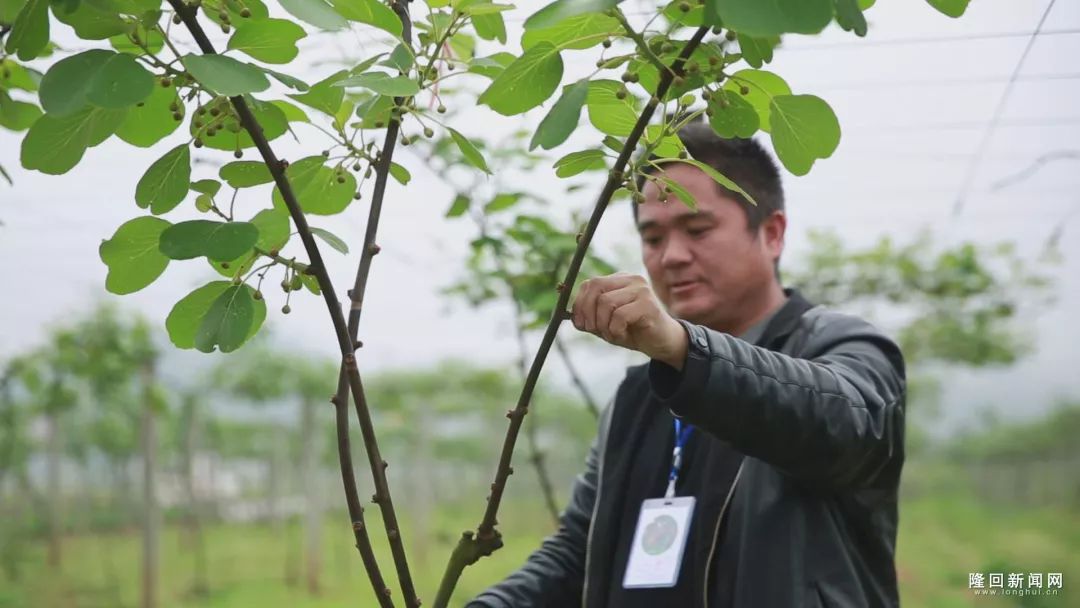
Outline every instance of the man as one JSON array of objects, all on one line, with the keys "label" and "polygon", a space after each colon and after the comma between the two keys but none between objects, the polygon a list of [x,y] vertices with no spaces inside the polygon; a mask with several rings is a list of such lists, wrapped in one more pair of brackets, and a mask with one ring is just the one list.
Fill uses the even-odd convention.
[{"label": "man", "polygon": [[768,153],[752,140],[720,140],[705,123],[691,123],[679,134],[692,158],[709,165],[735,181],[755,199],[756,206],[688,163],[668,162],[659,171],[695,196],[695,212],[650,180],[641,188],[645,201],[634,209],[651,286],[641,277],[619,274],[583,281],[573,305],[573,325],[615,345],[645,353],[651,361],[630,369],[605,413],[582,474],[577,478],[559,530],[516,572],[469,603],[470,608],[572,607],[599,608],[671,607],[750,608],[899,606],[894,557],[898,516],[897,497],[903,458],[905,380],[902,356],[896,345],[863,320],[812,306],[795,291],[782,289],[776,268],[783,248],[787,221],[778,171]]}]

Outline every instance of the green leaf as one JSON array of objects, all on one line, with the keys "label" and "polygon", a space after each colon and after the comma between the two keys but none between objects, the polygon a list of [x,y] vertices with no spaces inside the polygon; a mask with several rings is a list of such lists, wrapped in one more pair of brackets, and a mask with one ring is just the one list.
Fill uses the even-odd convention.
[{"label": "green leaf", "polygon": [[571,153],[557,160],[553,165],[556,170],[556,176],[563,178],[570,177],[589,170],[600,169],[606,169],[605,154],[600,150],[585,150]]},{"label": "green leaf", "polygon": [[472,23],[478,37],[484,40],[492,40],[497,41],[504,45],[507,41],[507,36],[504,17],[499,13],[494,14],[480,15],[473,16]]},{"label": "green leaf", "polygon": [[60,60],[49,69],[42,77],[39,94],[43,109],[48,113],[58,117],[71,115],[84,108],[87,102],[87,95],[97,75],[105,64],[118,54],[108,50],[92,49]]},{"label": "green leaf", "polygon": [[619,137],[626,137],[631,133],[639,117],[635,102],[635,98],[631,95],[627,95],[625,99],[618,99],[616,91],[622,88],[622,84],[612,80],[594,80],[589,83],[587,99],[588,113],[590,121],[598,130],[608,135]]},{"label": "green leaf", "polygon": [[38,91],[40,82],[42,75],[35,70],[28,68],[17,63],[10,58],[4,58],[0,60],[0,89],[18,89],[30,92]]},{"label": "green leaf", "polygon": [[683,12],[680,7],[685,0],[673,0],[665,6],[661,12],[666,19],[673,24],[689,27],[700,27],[705,24],[704,6],[696,3],[689,3],[690,10]]},{"label": "green leaf", "polygon": [[332,86],[341,87],[363,87],[382,95],[398,97],[406,97],[416,95],[420,90],[419,85],[413,80],[405,76],[394,76],[381,72],[369,72],[348,77],[337,82]]},{"label": "green leaf", "polygon": [[[220,0],[216,4],[225,8],[231,24],[235,24],[249,20],[255,21],[268,18],[269,16],[269,11],[265,4],[260,0],[243,0],[242,2],[235,0]],[[223,22],[219,10],[206,10],[202,13],[220,26]],[[240,12],[245,8],[251,12],[250,17],[245,18]]]},{"label": "green leaf", "polygon": [[349,249],[346,243],[341,239],[332,233],[321,228],[311,227],[310,229],[313,235],[318,237],[321,239],[334,249],[343,254],[349,254]]},{"label": "green leaf", "polygon": [[[653,155],[665,157],[676,156],[686,149],[681,140],[674,134],[667,134],[653,150]],[[652,144],[660,137],[663,132],[663,125],[647,125],[644,136],[646,143]]]},{"label": "green leaf", "polygon": [[261,91],[269,88],[270,84],[265,74],[257,67],[223,55],[204,55],[192,53],[184,56],[182,60],[188,72],[206,88],[221,95],[234,96]]},{"label": "green leaf", "polygon": [[402,185],[407,185],[411,179],[411,174],[405,167],[395,162],[391,162],[389,169],[389,172],[392,177]]},{"label": "green leaf", "polygon": [[[154,86],[152,92],[142,103],[131,107],[116,133],[120,139],[132,145],[145,148],[154,145],[178,129],[186,112],[186,109],[173,86],[167,87]],[[176,104],[181,120],[176,120],[171,109],[172,104]]]},{"label": "green leaf", "polygon": [[221,189],[221,182],[211,179],[203,179],[190,183],[190,190],[215,197]]},{"label": "green leaf", "polygon": [[826,27],[833,18],[833,9],[831,0],[707,0],[714,7],[725,27],[753,36],[766,36],[787,33],[816,34]]},{"label": "green leaf", "polygon": [[[142,44],[146,46],[151,53],[156,54],[160,52],[164,47],[164,39],[161,33],[158,29],[149,29],[142,23],[137,23],[134,30]],[[134,43],[128,32],[109,37],[109,42],[113,49],[122,53],[128,53],[134,55],[142,55],[144,52],[142,47]]]},{"label": "green leaf", "polygon": [[453,140],[467,161],[472,165],[480,169],[486,173],[492,174],[482,154],[476,146],[466,137],[456,130],[448,127],[450,133]]},{"label": "green leaf", "polygon": [[[198,288],[187,295],[174,306],[166,320],[166,327],[173,344],[179,348],[186,349],[194,348],[196,334],[209,310],[219,296],[232,286],[231,281],[215,281]],[[265,301],[257,300],[254,303],[254,314],[245,341],[255,335],[265,319],[266,312]]]},{"label": "green leaf", "polygon": [[[281,83],[288,87],[301,92],[307,92],[311,87],[303,81],[288,74],[262,67],[260,68],[269,76],[277,80]],[[271,103],[277,104],[279,100],[273,100]]]},{"label": "green leaf", "polygon": [[740,95],[727,90],[722,90],[713,93],[708,103],[708,108],[713,112],[708,121],[715,132],[723,138],[748,138],[758,131],[760,124],[760,118],[754,107]]},{"label": "green leaf", "polygon": [[388,58],[380,64],[397,69],[399,72],[406,73],[411,69],[414,64],[414,58],[413,54],[405,44],[397,44]]},{"label": "green leaf", "polygon": [[235,161],[222,166],[219,172],[219,177],[234,188],[243,188],[252,187],[272,182],[273,178],[265,163],[258,161]]},{"label": "green leaf", "polygon": [[957,18],[963,15],[967,8],[970,0],[926,0],[931,6],[943,14],[953,18]]},{"label": "green leaf", "polygon": [[547,42],[560,49],[565,50],[572,49],[576,50],[587,49],[602,43],[605,39],[622,33],[621,25],[618,20],[607,15],[596,13],[587,13],[568,18],[553,26],[537,29],[525,30],[521,41],[522,47],[525,51],[541,42]]},{"label": "green leaf", "polygon": [[[755,38],[740,33],[737,38],[741,55],[750,65],[756,68],[760,68],[764,64],[772,61],[774,48],[779,44],[780,40],[779,36],[774,36],[759,38]],[[850,1],[848,0],[836,0],[839,1]]]},{"label": "green leaf", "polygon": [[791,90],[787,84],[780,76],[768,71],[747,69],[734,73],[723,86],[725,90],[730,91],[732,95],[741,95],[741,88],[746,86],[747,92],[743,97],[754,109],[758,113],[761,130],[768,132],[770,128],[770,111],[772,98],[781,95],[791,95]]},{"label": "green leaf", "polygon": [[841,133],[839,123],[834,112],[824,100],[812,95],[787,95],[774,97],[772,101],[772,142],[779,159],[790,172],[796,175],[806,175],[816,159],[829,158],[838,146]]},{"label": "green leaf", "polygon": [[27,2],[27,0],[0,0],[0,23],[11,24],[14,22],[20,12]]},{"label": "green leaf", "polygon": [[861,37],[865,36],[867,32],[867,22],[858,4],[857,0],[833,0],[836,18],[837,23],[846,31],[852,31],[857,35]]},{"label": "green leaf", "polygon": [[284,9],[295,17],[311,25],[324,30],[335,31],[347,28],[349,22],[329,4],[323,0],[280,0],[280,4]]},{"label": "green leaf", "polygon": [[589,81],[585,79],[564,87],[563,92],[559,99],[541,122],[530,142],[529,151],[539,146],[546,150],[550,150],[563,143],[578,126],[581,110],[586,101],[589,90]]},{"label": "green leaf", "polygon": [[229,285],[211,304],[200,322],[194,337],[194,345],[197,350],[207,353],[213,352],[216,346],[222,352],[232,352],[241,346],[248,338],[255,320],[255,308],[258,303],[265,309],[265,302],[253,298],[254,291],[249,285]]},{"label": "green leaf", "polygon": [[79,38],[90,40],[103,40],[126,32],[128,27],[118,14],[117,10],[104,10],[87,1],[71,2],[53,2],[53,13],[57,20],[72,27]]},{"label": "green leaf", "polygon": [[489,214],[508,209],[517,204],[525,196],[521,193],[499,193],[484,206],[484,213]]},{"label": "green leaf", "polygon": [[[329,215],[340,213],[352,202],[357,186],[355,178],[351,173],[343,169],[335,170],[323,164],[325,159],[321,155],[303,158],[289,165],[285,173],[302,210],[306,213],[321,215]],[[274,206],[280,209],[287,209],[285,202],[276,186],[273,193]],[[343,177],[344,183],[338,183],[338,176]]]},{"label": "green leaf", "polygon": [[564,20],[577,15],[588,13],[601,13],[618,5],[622,0],[556,0],[530,16],[524,23],[524,29],[529,30],[550,27],[558,24]]},{"label": "green leaf", "polygon": [[159,240],[162,232],[171,225],[168,221],[154,217],[146,216],[133,219],[121,225],[110,239],[103,241],[99,248],[99,256],[109,269],[106,281],[106,288],[109,292],[120,295],[134,293],[149,285],[163,273],[171,260],[159,252]]},{"label": "green leaf", "polygon": [[259,235],[254,247],[228,261],[222,261],[208,260],[211,266],[222,275],[227,277],[242,276],[249,271],[258,257],[255,247],[267,252],[278,251],[286,245],[290,239],[291,221],[287,211],[275,208],[261,210],[248,222],[257,228]]},{"label": "green leaf", "polygon": [[137,205],[141,208],[150,208],[153,214],[159,215],[175,208],[186,196],[189,190],[191,174],[191,164],[190,151],[187,144],[181,144],[168,152],[152,164],[137,184],[135,197]]},{"label": "green leaf", "polygon": [[7,53],[15,53],[22,61],[28,61],[37,57],[47,47],[49,40],[49,17],[47,0],[28,0],[18,14],[6,39],[5,49]]},{"label": "green leaf", "polygon": [[510,116],[522,113],[541,104],[555,92],[561,80],[563,72],[563,61],[557,49],[548,42],[540,42],[529,49],[500,73],[486,90],[478,97],[478,103],[487,105],[500,114]]},{"label": "green leaf", "polygon": [[285,115],[287,122],[310,122],[310,120],[305,112],[300,108],[293,104],[292,104],[283,100],[274,99],[269,103],[278,108]]},{"label": "green leaf", "polygon": [[[254,143],[247,131],[242,128],[234,113],[222,120],[222,127],[212,136],[207,135],[204,129],[197,128],[194,121],[190,121],[190,133],[194,136],[198,136],[206,147],[211,149],[233,151],[254,147]],[[268,141],[272,141],[288,131],[288,120],[282,110],[272,103],[258,100],[248,96],[244,97]]]},{"label": "green leaf", "polygon": [[454,199],[450,207],[446,213],[445,217],[449,218],[458,217],[464,214],[468,209],[472,200],[463,194],[457,194]]},{"label": "green leaf", "polygon": [[306,36],[304,29],[289,20],[268,18],[255,21],[244,20],[236,24],[235,32],[229,40],[227,46],[228,50],[238,50],[257,60],[274,64],[283,64],[291,62],[298,54],[296,42]]},{"label": "green leaf", "polygon": [[13,100],[4,90],[0,89],[0,126],[10,130],[18,132],[28,129],[42,114],[41,109],[31,103]]},{"label": "green leaf", "polygon": [[174,260],[185,260],[204,256],[212,260],[225,261],[233,260],[254,246],[259,236],[258,227],[246,222],[219,222],[207,220],[191,220],[172,225],[161,234],[160,249],[163,254]]},{"label": "green leaf", "polygon": [[684,187],[676,181],[660,174],[657,178],[668,188],[689,208],[693,210],[697,210],[697,203],[695,197]]},{"label": "green leaf", "polygon": [[31,127],[22,142],[20,159],[23,167],[54,175],[64,174],[78,164],[87,149],[101,143],[114,133],[125,117],[127,110],[111,110],[88,106],[71,116],[55,117],[45,113]]},{"label": "green leaf", "polygon": [[334,7],[340,15],[352,21],[368,24],[383,30],[398,38],[402,37],[402,24],[399,17],[385,4],[377,0],[332,0]]},{"label": "green leaf", "polygon": [[345,93],[344,89],[333,85],[347,76],[349,72],[342,70],[315,84],[305,93],[288,95],[290,98],[330,116],[334,116],[341,106]]},{"label": "green leaf", "polygon": [[116,53],[97,72],[86,94],[87,101],[102,108],[119,109],[134,105],[148,97],[154,89],[154,76],[140,65],[131,54]]},{"label": "green leaf", "polygon": [[516,60],[515,56],[507,52],[500,52],[486,57],[477,57],[469,61],[469,65],[468,72],[475,73],[484,76],[493,80],[503,73],[508,66]]},{"label": "green leaf", "polygon": [[655,161],[656,165],[672,162],[680,162],[692,165],[703,171],[715,181],[729,190],[743,195],[750,202],[756,205],[755,199],[732,180],[722,174],[712,167],[702,162],[692,159],[667,158]]}]

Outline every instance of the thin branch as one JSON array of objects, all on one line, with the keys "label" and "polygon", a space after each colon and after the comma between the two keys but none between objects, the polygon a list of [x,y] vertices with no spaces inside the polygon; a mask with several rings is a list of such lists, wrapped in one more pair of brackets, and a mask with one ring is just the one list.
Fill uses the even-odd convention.
[{"label": "thin branch", "polygon": [[511,460],[518,435],[539,375],[562,321],[567,318],[566,312],[571,292],[591,241],[606,208],[615,192],[624,183],[624,171],[661,98],[665,96],[675,76],[682,74],[683,65],[709,31],[710,27],[700,27],[684,47],[670,69],[662,72],[656,93],[649,101],[624,144],[623,149],[609,174],[559,290],[559,299],[532,365],[516,407],[506,414],[510,420],[484,516],[476,532],[466,531],[455,548],[448,563],[434,603],[435,608],[446,608],[463,570],[482,557],[489,555],[502,546],[501,534],[496,530],[498,510],[508,477],[512,474]]},{"label": "thin branch", "polygon": [[[259,124],[242,96],[230,98],[243,126],[247,130],[273,177],[280,191],[311,261],[309,272],[314,271],[333,323],[341,354],[349,376],[349,383],[359,408],[366,408],[363,390],[345,320],[316,242],[285,173],[285,168],[271,148]],[[363,515],[350,465],[350,471],[342,470],[348,507],[356,542],[377,598],[383,608],[393,608],[390,592],[378,568],[374,552],[364,526]],[[197,20],[197,9],[185,5],[182,0],[168,0],[192,34],[204,54],[217,53]],[[343,401],[334,399],[339,412],[343,407]],[[348,449],[347,445],[339,445],[339,454]],[[387,534],[396,534],[396,530],[389,530]],[[373,431],[368,427],[365,437]],[[342,434],[339,427],[339,441]]]},{"label": "thin branch", "polygon": [[999,180],[990,186],[990,191],[996,191],[1014,185],[1031,177],[1035,174],[1045,165],[1058,160],[1080,160],[1080,150],[1070,150],[1067,149],[1054,151],[1041,155],[1027,167],[1018,172]]},{"label": "thin branch", "polygon": [[[397,574],[406,605],[415,608],[421,605],[409,568],[405,547],[385,472],[387,464],[381,457],[364,391],[354,391],[355,409],[372,472],[375,488],[374,502],[379,505]],[[375,180],[362,251],[353,287],[348,293],[351,301],[347,326],[348,342],[352,350],[359,348],[358,333],[364,298],[373,258],[381,250],[376,239],[393,154],[399,133],[402,116],[392,114],[387,126],[383,146],[375,164]],[[392,8],[402,23],[402,42],[407,46],[411,46],[412,23],[406,2],[397,0],[392,3]],[[348,383],[353,382],[348,373],[346,359],[341,367],[335,400],[339,403],[346,403]],[[408,98],[395,97],[395,106],[403,108]]]},{"label": "thin branch", "polygon": [[600,411],[598,406],[578,372],[563,341],[556,336],[554,344],[570,376],[573,383],[578,390],[585,402],[587,407],[594,418],[599,418]]}]

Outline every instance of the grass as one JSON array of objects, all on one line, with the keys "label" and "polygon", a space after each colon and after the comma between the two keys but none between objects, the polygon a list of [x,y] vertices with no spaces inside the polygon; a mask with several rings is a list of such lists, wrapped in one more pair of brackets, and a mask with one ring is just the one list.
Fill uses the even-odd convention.
[{"label": "grass", "polygon": [[[959,491],[909,499],[902,505],[898,559],[903,605],[916,608],[1080,606],[1080,596],[1070,589],[1080,578],[1080,516],[1064,509],[1019,509],[990,505]],[[167,527],[161,543],[161,606],[175,608],[293,607],[297,608],[364,607],[376,605],[352,542],[344,514],[328,514],[323,537],[321,592],[314,596],[307,591],[302,574],[293,585],[286,582],[290,559],[295,573],[301,534],[295,524],[279,529],[265,524],[212,526],[206,530],[210,592],[205,598],[192,596],[193,560],[183,528]],[[45,565],[45,544],[36,542],[26,544],[19,581],[0,579],[0,608],[29,607],[54,608],[139,606],[139,536],[133,533],[108,535],[74,535],[64,540],[64,564],[59,575]],[[457,606],[519,566],[540,541],[551,525],[539,510],[508,505],[503,523],[507,544],[500,552],[468,569],[457,590]],[[976,597],[967,588],[968,572],[1063,572],[1064,589],[1058,597]],[[424,549],[416,546],[411,553],[413,569],[421,596],[430,600],[457,535],[475,522],[466,517],[443,512],[429,523],[435,539]],[[380,534],[374,536],[387,578],[393,579],[392,563]],[[369,509],[369,521],[375,528],[378,513]],[[394,597],[401,594],[393,580]]]}]

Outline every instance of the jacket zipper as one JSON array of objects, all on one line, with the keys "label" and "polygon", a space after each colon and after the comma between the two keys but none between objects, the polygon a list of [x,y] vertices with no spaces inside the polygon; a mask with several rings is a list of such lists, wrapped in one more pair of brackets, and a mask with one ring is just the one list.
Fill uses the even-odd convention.
[{"label": "jacket zipper", "polygon": [[706,565],[706,577],[703,592],[703,604],[704,608],[708,608],[709,603],[708,596],[710,584],[711,572],[711,565],[717,545],[720,526],[727,508],[732,497],[742,472],[745,461],[744,459],[740,464],[728,493],[723,504],[715,525],[713,538],[707,560]]}]

